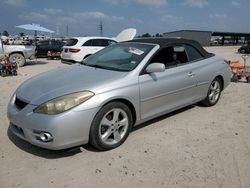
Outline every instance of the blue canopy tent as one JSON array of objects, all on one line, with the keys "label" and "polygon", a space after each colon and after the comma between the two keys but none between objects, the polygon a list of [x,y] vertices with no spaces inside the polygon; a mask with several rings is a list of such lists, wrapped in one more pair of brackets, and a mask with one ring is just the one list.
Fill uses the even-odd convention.
[{"label": "blue canopy tent", "polygon": [[42,25],[31,23],[33,24],[26,24],[17,26],[15,27],[21,28],[27,30],[31,30],[37,32],[37,31],[49,33],[50,33],[50,34],[55,32],[51,30],[41,26]]}]

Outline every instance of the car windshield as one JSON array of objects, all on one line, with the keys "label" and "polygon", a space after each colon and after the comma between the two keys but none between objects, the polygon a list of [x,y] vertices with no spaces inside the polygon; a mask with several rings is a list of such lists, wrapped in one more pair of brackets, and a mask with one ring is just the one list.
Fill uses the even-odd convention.
[{"label": "car windshield", "polygon": [[105,48],[102,50],[90,56],[82,61],[81,64],[88,66],[104,69],[128,72],[134,69],[143,59],[154,46],[155,45],[147,44],[131,43],[133,42],[129,43],[122,43],[114,44]]}]

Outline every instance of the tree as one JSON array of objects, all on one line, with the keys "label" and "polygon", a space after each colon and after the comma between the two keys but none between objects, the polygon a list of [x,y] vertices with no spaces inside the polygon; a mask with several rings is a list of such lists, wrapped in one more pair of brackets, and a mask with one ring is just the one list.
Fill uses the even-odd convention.
[{"label": "tree", "polygon": [[141,36],[142,37],[150,37],[152,36],[148,33],[146,33]]},{"label": "tree", "polygon": [[18,34],[22,37],[26,35],[22,32]]},{"label": "tree", "polygon": [[157,37],[163,37],[163,35],[158,33],[154,36]]},{"label": "tree", "polygon": [[8,31],[4,30],[3,32],[3,36],[9,36],[9,35]]}]

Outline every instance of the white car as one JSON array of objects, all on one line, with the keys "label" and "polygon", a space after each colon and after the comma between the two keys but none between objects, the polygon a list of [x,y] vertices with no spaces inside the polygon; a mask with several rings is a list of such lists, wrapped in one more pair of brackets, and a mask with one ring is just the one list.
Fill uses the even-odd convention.
[{"label": "white car", "polygon": [[84,59],[90,55],[95,53],[100,50],[108,46],[118,42],[126,41],[131,40],[135,37],[136,33],[136,29],[132,28],[130,28],[124,30],[118,34],[116,38],[98,37],[77,37],[71,38],[63,48],[62,50],[61,57],[61,62],[69,64],[81,62]]}]

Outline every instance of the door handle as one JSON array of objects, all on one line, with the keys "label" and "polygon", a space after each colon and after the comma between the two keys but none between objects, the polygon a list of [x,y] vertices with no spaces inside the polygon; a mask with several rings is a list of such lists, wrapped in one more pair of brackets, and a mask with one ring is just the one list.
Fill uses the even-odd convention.
[{"label": "door handle", "polygon": [[195,74],[193,72],[189,72],[188,75],[189,77],[193,77]]}]

